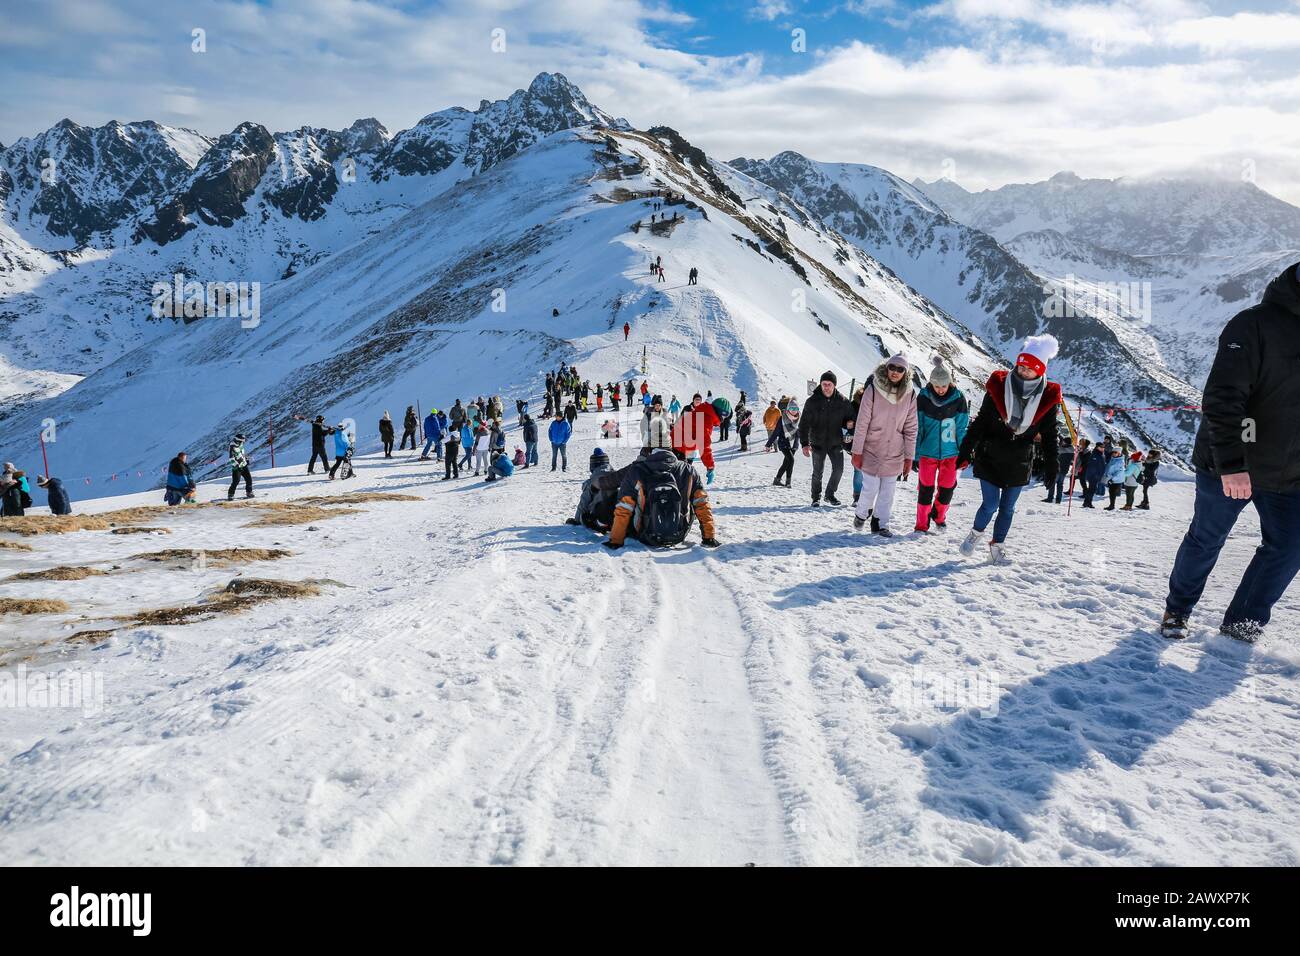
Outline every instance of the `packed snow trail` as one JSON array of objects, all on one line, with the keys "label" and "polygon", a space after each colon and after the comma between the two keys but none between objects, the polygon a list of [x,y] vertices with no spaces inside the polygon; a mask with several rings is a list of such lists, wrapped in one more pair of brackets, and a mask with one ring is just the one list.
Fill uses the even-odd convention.
[{"label": "packed snow trail", "polygon": [[[1285,595],[1264,643],[1252,648],[1218,637],[1212,628],[1257,540],[1249,509],[1225,550],[1187,642],[1167,644],[1156,633],[1167,569],[1190,512],[1190,485],[1171,481],[1156,486],[1151,513],[1064,512],[1027,490],[1010,539],[1015,564],[998,568],[959,558],[955,548],[974,511],[974,482],[959,482],[947,536],[906,535],[891,542],[850,531],[850,509],[808,509],[808,461],[799,455],[791,490],[770,485],[779,457],[719,442],[717,479],[710,490],[723,547],[650,553],[635,543],[612,555],[587,530],[567,526],[600,415],[580,416],[567,474],[528,469],[501,483],[432,481],[440,465],[363,456],[355,481],[328,483],[297,465],[255,475],[263,500],[370,490],[414,493],[424,501],[361,502],[363,512],[292,527],[244,528],[255,512],[241,507],[165,511],[150,523],[172,528],[166,537],[85,532],[27,538],[33,553],[0,550],[0,597],[60,597],[74,608],[68,616],[2,617],[0,680],[24,666],[89,671],[103,678],[103,712],[27,706],[0,714],[0,862],[60,864],[778,864],[965,863],[1295,864],[1300,858],[1300,766],[1291,731],[1300,715],[1300,657],[1292,642],[1300,595]],[[90,618],[191,601],[237,576],[337,580],[318,597],[274,602],[184,626],[124,627],[94,647],[65,643]],[[284,547],[292,558],[231,568],[144,566],[129,555],[158,548]],[[89,563],[113,573],[68,582],[5,580],[15,571]],[[152,493],[77,505],[83,513],[158,500]],[[915,494],[911,483],[898,494],[900,532]],[[618,467],[635,452],[604,443]]]}]

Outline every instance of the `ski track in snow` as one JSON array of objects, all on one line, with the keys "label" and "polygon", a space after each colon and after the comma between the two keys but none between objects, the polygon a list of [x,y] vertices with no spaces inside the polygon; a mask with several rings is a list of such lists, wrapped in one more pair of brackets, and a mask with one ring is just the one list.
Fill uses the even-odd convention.
[{"label": "ski track in snow", "polygon": [[[1300,596],[1285,595],[1266,641],[1252,648],[1219,638],[1212,629],[1257,539],[1250,511],[1229,543],[1188,642],[1168,644],[1155,633],[1168,566],[1190,510],[1190,485],[1173,481],[1156,486],[1151,513],[1062,512],[1028,488],[1010,540],[1015,564],[993,568],[955,553],[974,510],[974,483],[960,482],[947,534],[882,540],[851,531],[849,509],[807,508],[808,459],[799,456],[792,490],[770,485],[780,457],[721,444],[713,502],[724,548],[607,552],[587,530],[565,526],[597,427],[597,415],[582,417],[568,474],[527,470],[500,484],[430,482],[431,465],[366,456],[346,487],[306,478],[297,466],[257,474],[260,495],[274,499],[366,489],[420,494],[426,502],[376,502],[314,526],[245,529],[246,508],[167,512],[153,523],[172,528],[166,548],[289,547],[292,559],[234,568],[150,568],[73,582],[0,582],[0,596],[60,596],[88,616],[189,601],[237,576],[335,579],[321,597],[264,604],[241,615],[174,627],[126,627],[92,649],[60,643],[87,623],[7,616],[1,651],[21,646],[37,667],[90,669],[104,678],[103,714],[31,707],[5,710],[0,739],[0,862],[12,864],[943,864],[1295,864],[1300,857],[1296,818],[1300,764],[1293,746],[1300,658],[1291,642]],[[34,553],[0,551],[0,574],[56,564],[117,563],[161,539],[83,532],[27,539]],[[953,678],[968,696],[934,701],[916,689],[932,678]],[[895,530],[909,528],[915,484],[896,496]],[[156,501],[153,493],[84,504],[88,511]],[[612,448],[616,466],[635,452]]]}]

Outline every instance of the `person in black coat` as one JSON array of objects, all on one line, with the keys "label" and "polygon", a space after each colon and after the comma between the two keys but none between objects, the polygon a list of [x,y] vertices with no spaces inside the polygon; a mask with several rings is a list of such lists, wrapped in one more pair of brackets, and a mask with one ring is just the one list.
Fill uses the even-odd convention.
[{"label": "person in black coat", "polygon": [[1260,303],[1237,314],[1223,329],[1202,400],[1203,414],[1191,457],[1197,478],[1193,516],[1172,568],[1161,633],[1170,638],[1186,637],[1187,619],[1200,598],[1223,545],[1245,505],[1253,502],[1259,517],[1262,542],[1249,563],[1220,625],[1220,632],[1239,640],[1254,641],[1269,622],[1272,608],[1300,571],[1300,384],[1296,344],[1300,337],[1300,266],[1290,266],[1269,284]]},{"label": "person in black coat", "polygon": [[47,478],[42,476],[37,478],[37,485],[48,492],[48,503],[51,514],[58,515],[67,515],[72,513],[70,498],[60,479],[53,477]]},{"label": "person in black coat", "polygon": [[408,406],[405,413],[404,420],[404,430],[398,450],[405,450],[408,438],[410,439],[410,447],[413,452],[416,448],[416,440],[418,432],[418,416],[414,406]]},{"label": "person in black coat", "polygon": [[1039,442],[1050,482],[1054,484],[1058,450],[1057,409],[1062,397],[1059,384],[1046,380],[1047,363],[1058,353],[1057,340],[1050,334],[1028,338],[1012,372],[997,370],[989,377],[979,412],[970,425],[958,453],[958,471],[973,463],[975,477],[980,481],[982,500],[971,531],[961,545],[961,553],[970,556],[996,513],[988,560],[997,563],[1005,559],[1003,543],[1011,525],[1017,500],[1024,487],[1030,482],[1036,449],[1034,443]]},{"label": "person in black coat", "polygon": [[813,508],[819,506],[822,492],[822,481],[824,466],[828,456],[831,463],[831,475],[825,487],[827,504],[836,506],[840,504],[835,495],[843,472],[844,458],[843,434],[845,428],[852,425],[856,412],[852,404],[837,389],[836,374],[828,370],[821,377],[819,388],[808,397],[800,416],[798,430],[804,456],[812,456],[812,472],[811,487]]},{"label": "person in black coat", "polygon": [[[330,466],[326,451],[325,437],[334,433],[335,429],[324,424],[324,415],[318,415],[311,421],[312,435],[312,453],[309,463],[308,474],[314,474],[314,468],[317,457],[321,460],[323,469],[328,471]],[[305,416],[295,415],[294,418],[300,421],[306,421]]]},{"label": "person in black coat", "polygon": [[394,441],[394,425],[387,411],[385,411],[383,416],[379,422],[379,430],[386,458],[391,458]]},{"label": "person in black coat", "polygon": [[1157,475],[1161,462],[1161,454],[1159,449],[1151,449],[1144,462],[1142,474],[1139,480],[1142,488],[1142,502],[1135,507],[1144,510],[1150,510],[1149,499],[1149,489],[1158,483]]},{"label": "person in black coat", "polygon": [[525,469],[538,464],[538,429],[535,420],[525,412],[523,417],[522,434],[525,444],[525,459],[522,468]]}]

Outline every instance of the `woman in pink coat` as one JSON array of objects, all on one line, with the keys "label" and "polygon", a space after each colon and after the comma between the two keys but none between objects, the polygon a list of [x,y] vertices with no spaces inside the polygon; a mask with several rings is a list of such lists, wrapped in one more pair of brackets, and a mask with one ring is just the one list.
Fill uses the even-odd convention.
[{"label": "woman in pink coat", "polygon": [[852,464],[862,474],[862,490],[855,509],[854,528],[861,529],[870,517],[872,532],[884,537],[894,536],[888,527],[896,481],[900,476],[905,478],[911,470],[915,449],[917,430],[916,396],[909,380],[910,372],[906,358],[899,353],[879,366],[864,391],[855,423],[852,450]]}]

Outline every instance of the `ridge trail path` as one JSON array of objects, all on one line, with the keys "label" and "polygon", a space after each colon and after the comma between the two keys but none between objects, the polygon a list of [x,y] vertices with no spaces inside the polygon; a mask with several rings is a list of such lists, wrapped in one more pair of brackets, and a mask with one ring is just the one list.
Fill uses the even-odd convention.
[{"label": "ridge trail path", "polygon": [[[1063,512],[1027,491],[1009,541],[1015,563],[995,568],[955,554],[977,502],[974,482],[959,481],[947,536],[906,534],[915,485],[899,488],[894,541],[852,533],[850,508],[810,510],[807,461],[797,458],[792,489],[770,485],[780,457],[717,442],[717,480],[709,490],[723,548],[608,552],[588,530],[567,526],[593,445],[602,444],[619,467],[636,451],[596,438],[599,416],[580,415],[567,473],[527,469],[502,482],[440,481],[442,465],[361,456],[355,481],[329,483],[299,464],[256,474],[259,501],[367,491],[413,493],[418,501],[361,501],[358,512],[291,527],[245,527],[256,512],[240,506],[164,511],[150,523],[172,528],[164,543],[94,531],[32,537],[33,552],[0,550],[0,597],[60,597],[74,616],[3,617],[0,675],[13,674],[16,646],[54,655],[32,665],[97,674],[103,681],[101,710],[25,706],[0,711],[0,864],[597,864],[1293,864],[1300,862],[1300,766],[1290,730],[1300,715],[1300,655],[1289,638],[1300,615],[1300,594],[1284,596],[1267,640],[1252,648],[1217,637],[1212,626],[1258,541],[1249,509],[1226,549],[1186,643],[1156,637],[1167,568],[1190,514],[1190,486],[1162,481],[1148,513]],[[278,601],[182,626],[121,627],[96,645],[66,644],[78,620],[194,601],[240,576],[331,580],[318,597]],[[292,557],[244,566],[179,568],[133,561],[131,554],[157,548],[285,548]],[[82,581],[5,581],[15,572],[78,563],[123,570]],[[85,503],[84,513],[158,501],[151,493]]]}]

